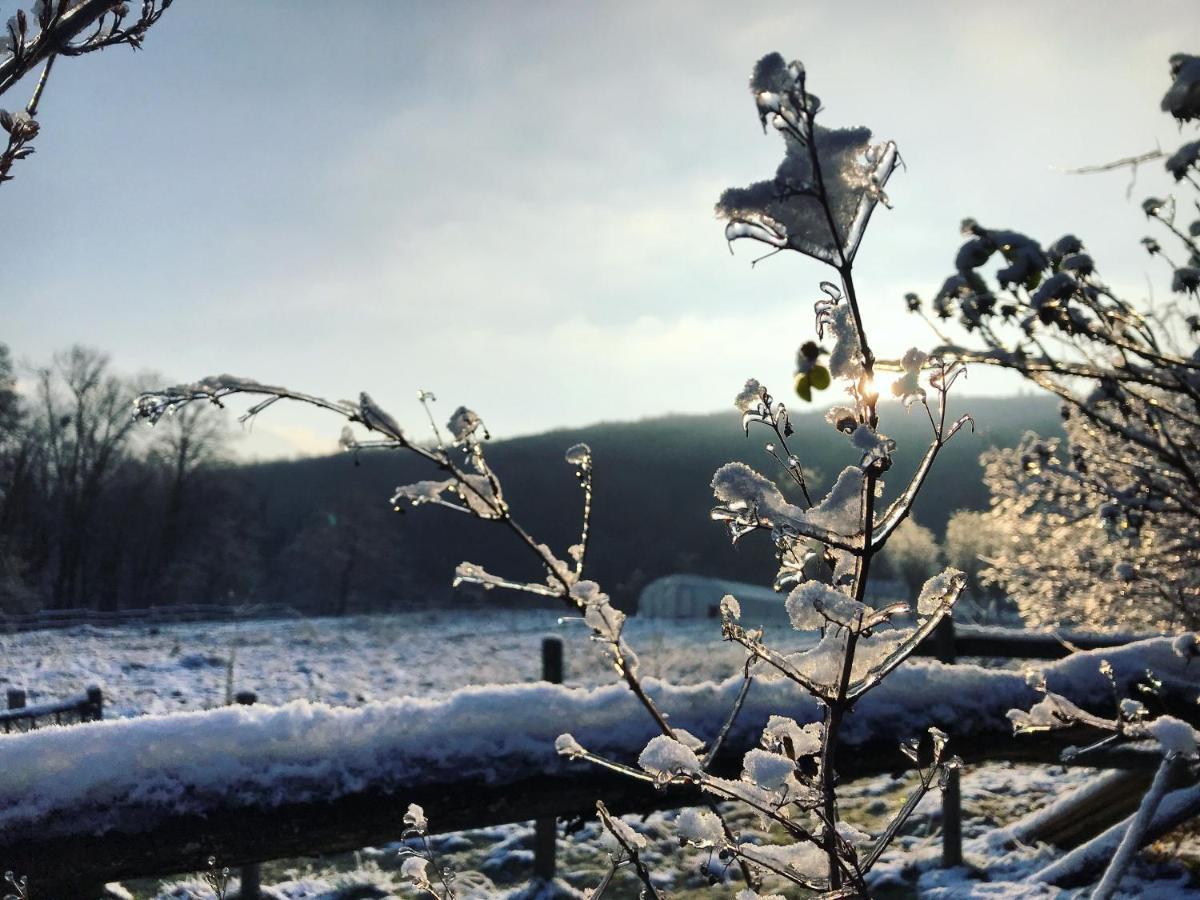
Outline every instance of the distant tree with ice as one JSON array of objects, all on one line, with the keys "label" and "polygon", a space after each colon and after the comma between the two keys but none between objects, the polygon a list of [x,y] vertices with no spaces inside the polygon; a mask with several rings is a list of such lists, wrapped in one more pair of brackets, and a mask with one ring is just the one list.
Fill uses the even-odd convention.
[{"label": "distant tree with ice", "polygon": [[1190,138],[1172,152],[1154,152],[1079,172],[1134,167],[1162,158],[1169,181],[1166,193],[1146,198],[1140,207],[1156,232],[1141,241],[1161,278],[1161,299],[1119,296],[1086,246],[1086,230],[1043,244],[1019,232],[985,226],[973,219],[963,221],[964,243],[955,257],[955,270],[927,305],[909,293],[908,309],[924,317],[944,343],[935,351],[945,358],[1012,370],[1061,399],[1066,440],[1029,436],[1016,448],[985,453],[985,477],[993,498],[987,519],[991,542],[981,579],[1008,592],[1030,624],[1070,623],[1156,629],[1200,626],[1200,263],[1200,57],[1178,54],[1170,58],[1170,86],[1160,105]]},{"label": "distant tree with ice", "polygon": [[940,570],[943,553],[933,532],[910,518],[898,527],[889,542],[882,559],[892,574],[912,592],[919,591],[922,584]]}]

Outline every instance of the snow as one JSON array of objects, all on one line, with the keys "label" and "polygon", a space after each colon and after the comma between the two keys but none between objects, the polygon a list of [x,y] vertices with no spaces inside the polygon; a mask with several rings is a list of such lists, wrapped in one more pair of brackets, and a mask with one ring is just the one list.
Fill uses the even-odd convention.
[{"label": "snow", "polygon": [[[333,798],[372,786],[402,792],[406,785],[479,778],[498,783],[534,772],[551,774],[573,764],[555,753],[555,739],[568,731],[592,752],[617,759],[633,757],[657,733],[623,684],[584,689],[540,683],[467,687],[437,699],[400,698],[349,708],[302,700],[278,706],[229,707],[167,716],[153,715],[0,737],[0,832],[38,824],[43,831],[76,833],[96,828],[146,828],[152,820],[147,811],[194,812],[240,804],[267,806],[319,797]],[[954,734],[1007,733],[1006,710],[1029,707],[1038,698],[1020,673],[910,661],[862,701],[843,726],[843,740],[853,747],[887,735],[889,740],[917,735],[934,723]],[[1049,689],[1070,694],[1083,704],[1102,701],[1112,690],[1097,663],[1108,658],[1119,681],[1150,668],[1164,675],[1184,670],[1166,638],[1099,653],[1084,653],[1048,666],[1044,672]],[[676,726],[698,735],[715,735],[741,684],[737,679],[670,686],[648,678],[647,690]],[[800,724],[814,722],[821,716],[817,703],[785,681],[753,686],[731,739],[752,746],[771,715],[787,713]],[[682,744],[661,736],[646,749],[642,763],[657,771],[698,766],[695,754]]]},{"label": "snow", "polygon": [[831,622],[849,626],[867,611],[865,605],[854,600],[844,593],[819,582],[808,581],[793,588],[786,601],[786,608],[793,628],[802,631],[821,629]]},{"label": "snow", "polygon": [[760,749],[754,749],[746,753],[744,761],[743,779],[771,791],[781,790],[787,785],[794,783],[795,762],[785,755]]},{"label": "snow", "polygon": [[[134,790],[136,800],[167,807],[228,803],[233,790],[251,804],[354,789],[370,779],[396,784],[436,772],[471,773],[491,762],[492,776],[522,767],[554,772],[573,763],[556,753],[555,739],[569,731],[581,746],[614,758],[632,760],[657,731],[620,685],[611,685],[597,645],[553,625],[555,613],[480,611],[464,616],[413,614],[342,620],[290,621],[35,633],[0,636],[0,650],[38,700],[73,695],[93,680],[105,686],[109,716],[194,709],[188,716],[152,716],[42,731],[0,741],[6,767],[0,773],[0,833],[38,819],[46,827],[147,825],[125,793]],[[1019,673],[917,661],[907,663],[862,701],[842,725],[845,739],[854,747],[886,730],[898,740],[936,723],[954,736],[1010,732],[1003,714],[1011,707],[1029,708],[1040,696]],[[661,622],[632,618],[626,622],[626,637],[642,650],[647,671],[690,683],[670,688],[651,679],[647,685],[682,739],[685,731],[711,739],[741,682],[738,648],[712,641],[720,625],[712,620]],[[1151,667],[1158,674],[1195,681],[1200,672],[1164,638],[1117,650],[1096,651],[1048,665],[1042,670],[1049,689],[1108,713],[1113,692],[1098,663],[1108,658],[1120,682]],[[817,749],[819,708],[786,683],[754,683],[730,745],[751,747],[767,725],[773,752],[786,734],[799,756]],[[963,780],[964,807],[1033,804],[1083,782],[1087,771],[1028,767],[1018,779],[1009,765],[973,766]],[[541,639],[552,632],[568,637],[566,687],[530,683],[468,688],[470,681],[537,681]],[[998,881],[1023,877],[1054,859],[1054,851],[1022,847],[1000,857],[978,855]],[[260,707],[202,710],[222,701],[228,656],[235,647],[237,688],[255,687],[264,702]],[[921,878],[922,891],[947,896],[980,896],[981,886],[961,874],[954,880],[931,865]],[[932,861],[939,846],[928,839],[902,836],[894,855],[880,861],[880,877],[906,870],[927,842]],[[663,849],[651,869],[684,883],[695,874],[676,855],[678,833],[663,825]],[[884,776],[846,786],[846,810],[870,805],[874,791],[894,791],[897,781]],[[296,897],[335,896],[330,875],[297,876]],[[941,803],[935,791],[918,807],[918,816],[935,822]],[[968,851],[986,828],[977,818],[967,820]],[[598,852],[589,837],[576,852],[578,861]],[[295,695],[315,701],[269,707]],[[520,826],[507,826],[496,835],[516,835]],[[746,782],[730,782],[731,790],[751,790]],[[673,821],[674,813],[662,813],[649,821]],[[221,759],[218,772],[205,771],[213,758]],[[426,693],[420,702],[397,695]],[[780,637],[803,638],[785,627]]]},{"label": "snow", "polygon": [[1146,731],[1157,740],[1164,752],[1169,753],[1177,753],[1194,758],[1197,754],[1197,733],[1190,725],[1172,716],[1161,715],[1146,726]]},{"label": "snow", "polygon": [[645,771],[657,775],[670,776],[677,773],[698,773],[703,770],[700,761],[692,750],[679,741],[660,734],[649,742],[639,756],[638,763]]},{"label": "snow", "polygon": [[720,821],[716,815],[711,812],[690,808],[681,811],[676,821],[676,827],[680,837],[700,847],[710,847],[721,843],[725,838]]}]

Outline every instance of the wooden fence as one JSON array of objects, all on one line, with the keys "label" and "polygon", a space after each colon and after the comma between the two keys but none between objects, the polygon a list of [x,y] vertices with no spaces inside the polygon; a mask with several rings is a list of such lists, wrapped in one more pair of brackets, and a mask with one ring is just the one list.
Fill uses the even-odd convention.
[{"label": "wooden fence", "polygon": [[57,702],[28,706],[26,690],[11,688],[7,690],[7,710],[0,711],[0,725],[5,733],[32,730],[42,724],[55,724],[60,725],[103,720],[103,694],[101,688],[92,685],[82,697]]},{"label": "wooden fence", "polygon": [[223,606],[208,604],[183,604],[179,605],[109,611],[86,609],[46,610],[25,614],[0,613],[0,632],[12,633],[35,630],[72,628],[82,626],[111,627],[129,625],[156,625],[272,619],[294,619],[303,617],[302,613],[291,607],[280,604],[249,604],[233,606]]},{"label": "wooden fence", "polygon": [[[40,896],[57,896],[65,884],[72,891],[123,878],[161,876],[203,869],[210,855],[231,868],[294,856],[348,851],[396,839],[406,804],[413,801],[437,812],[430,825],[442,833],[523,821],[536,821],[534,872],[543,877],[553,876],[557,820],[593,815],[597,798],[618,814],[699,805],[705,801],[696,790],[674,787],[664,790],[608,771],[592,768],[504,780],[474,778],[458,782],[420,783],[399,792],[369,785],[357,793],[332,799],[311,798],[270,808],[242,807],[227,814],[177,814],[160,817],[151,830],[59,835],[0,834],[0,862],[44,885]],[[965,656],[1022,659],[1052,659],[1068,656],[1075,649],[1115,646],[1134,640],[1133,636],[1046,635],[956,626],[948,621],[918,652],[950,663]],[[992,761],[1058,763],[1063,750],[1087,738],[1079,731],[1066,731],[1017,737],[993,730],[989,733],[955,738],[954,751],[970,764]],[[846,779],[899,771],[907,767],[890,734],[853,747],[837,760],[839,775]],[[943,861],[949,866],[961,863],[962,845],[959,783],[955,777],[943,797]],[[1154,768],[1158,756],[1127,747],[1088,754],[1089,767],[1135,770]],[[549,637],[543,645],[544,680],[561,683],[563,672],[562,643]],[[714,773],[737,778],[748,745],[728,746],[716,760]],[[1126,815],[1133,797],[1102,812],[1114,824]],[[103,705],[98,692],[85,698],[98,719]],[[41,706],[36,717],[56,714],[51,706]],[[60,709],[81,708],[79,700]],[[256,896],[252,888],[242,900]]]}]

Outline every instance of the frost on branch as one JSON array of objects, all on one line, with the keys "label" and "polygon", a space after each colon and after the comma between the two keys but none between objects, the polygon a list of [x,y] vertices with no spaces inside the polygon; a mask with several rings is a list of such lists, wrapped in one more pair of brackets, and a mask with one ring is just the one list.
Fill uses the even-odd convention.
[{"label": "frost on branch", "polygon": [[[802,64],[788,63],[776,52],[759,59],[750,82],[764,130],[769,124],[783,135],[786,154],[773,179],[744,188],[730,188],[723,193],[717,205],[717,215],[728,220],[727,240],[748,237],[778,249],[789,248],[835,265],[844,265],[854,256],[870,213],[879,202],[887,203],[884,188],[899,159],[893,143],[871,144],[871,131],[865,127],[831,130],[814,124],[821,101],[807,92]],[[819,158],[819,170],[812,162]]]},{"label": "frost on branch", "polygon": [[713,517],[727,522],[735,539],[756,528],[769,528],[789,533],[816,537],[827,531],[847,539],[858,531],[863,472],[859,467],[848,467],[842,471],[830,492],[819,504],[807,510],[788,502],[774,483],[743,463],[731,462],[718,469],[712,480],[714,495],[719,505],[713,512]]},{"label": "frost on branch", "polygon": [[836,301],[820,300],[817,307],[817,323],[818,337],[823,337],[827,330],[834,339],[834,346],[829,358],[829,367],[832,377],[852,380],[860,378],[864,375],[861,350],[848,304]]}]

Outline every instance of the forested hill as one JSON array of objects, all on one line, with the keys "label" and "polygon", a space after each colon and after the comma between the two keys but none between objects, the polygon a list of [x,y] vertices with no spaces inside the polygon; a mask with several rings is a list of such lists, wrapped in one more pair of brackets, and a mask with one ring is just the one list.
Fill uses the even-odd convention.
[{"label": "forested hill", "polygon": [[[765,535],[752,535],[732,547],[725,529],[710,519],[712,473],[724,462],[741,459],[773,477],[782,473],[763,448],[771,432],[757,426],[745,437],[736,411],[704,415],[675,415],[629,423],[608,423],[492,443],[487,450],[518,520],[538,539],[547,541],[560,556],[577,540],[581,498],[572,467],[562,460],[566,447],[585,441],[595,453],[595,503],[587,571],[621,602],[627,604],[646,581],[680,570],[767,583],[774,574],[772,547]],[[394,514],[387,501],[396,485],[437,476],[427,465],[402,453],[378,452],[249,465],[239,473],[257,506],[261,532],[262,575],[254,592],[261,599],[324,611],[395,608],[448,598],[455,564],[464,560],[480,563],[496,574],[539,581],[544,577],[530,555],[507,529],[433,506]],[[1014,445],[1025,431],[1061,435],[1058,402],[1049,397],[1012,398],[957,398],[951,411],[971,411],[977,429],[965,429],[946,447],[916,506],[916,520],[941,534],[952,511],[987,507],[978,458],[983,449]],[[832,429],[818,413],[795,414],[793,447],[822,489],[856,456],[845,438]],[[919,408],[906,415],[897,404],[881,406],[881,429],[899,443],[886,487],[888,497],[903,488],[929,442],[930,424]]]}]

